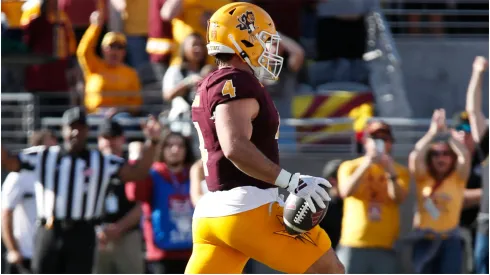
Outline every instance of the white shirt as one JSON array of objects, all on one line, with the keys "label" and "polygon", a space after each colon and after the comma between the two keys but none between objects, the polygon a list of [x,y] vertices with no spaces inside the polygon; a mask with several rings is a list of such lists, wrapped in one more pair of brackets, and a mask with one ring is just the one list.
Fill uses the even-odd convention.
[{"label": "white shirt", "polygon": [[225,191],[207,192],[201,197],[196,206],[194,213],[194,218],[209,217],[219,217],[232,215],[248,211],[269,203],[277,202],[282,203],[282,200],[279,196],[278,188],[262,189],[252,186],[241,186]]},{"label": "white shirt", "polygon": [[32,259],[36,214],[36,208],[34,187],[37,180],[36,175],[32,172],[19,172],[21,173],[14,172],[10,173],[5,180],[2,189],[2,210],[8,209],[13,210],[13,233],[20,252],[24,258]]},{"label": "white shirt", "polygon": [[[172,99],[170,112],[169,113],[168,118],[170,121],[177,120],[190,120],[191,107],[189,103],[181,95]],[[167,70],[164,76],[163,81],[163,91],[171,90],[179,84],[185,77],[182,73],[180,65],[171,65]],[[190,135],[193,127],[191,123],[186,123],[174,122],[176,123],[171,123],[170,127],[172,131],[181,132],[186,136]],[[187,76],[194,75],[199,75],[199,73],[187,71]]]}]

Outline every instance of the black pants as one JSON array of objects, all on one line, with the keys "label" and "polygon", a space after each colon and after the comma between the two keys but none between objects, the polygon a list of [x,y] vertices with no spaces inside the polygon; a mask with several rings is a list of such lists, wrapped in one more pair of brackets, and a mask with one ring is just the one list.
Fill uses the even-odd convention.
[{"label": "black pants", "polygon": [[15,264],[7,263],[6,266],[5,273],[8,274],[28,274],[32,273],[31,270],[31,259],[23,259],[21,263],[17,264]]},{"label": "black pants", "polygon": [[50,273],[59,274],[74,273],[79,274],[81,273],[88,274],[92,273],[95,244],[95,234],[93,224],[82,222],[77,222],[71,225],[55,222],[53,228],[47,229],[42,225],[37,228],[34,245],[34,256],[32,262],[32,269],[34,273],[39,273],[43,274]]},{"label": "black pants", "polygon": [[184,274],[188,261],[188,259],[184,259],[186,260],[170,260],[152,261],[148,262],[149,266],[149,269],[152,274]]}]

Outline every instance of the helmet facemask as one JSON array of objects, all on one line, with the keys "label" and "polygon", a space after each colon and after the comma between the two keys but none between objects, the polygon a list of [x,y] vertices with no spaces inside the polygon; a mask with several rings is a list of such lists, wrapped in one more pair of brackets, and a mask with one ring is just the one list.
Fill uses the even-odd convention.
[{"label": "helmet facemask", "polygon": [[234,37],[230,33],[229,38],[240,54],[241,52],[241,57],[244,59],[254,72],[255,76],[260,79],[277,80],[283,65],[283,57],[279,56],[279,48],[280,36],[277,34],[272,34],[266,31],[262,31],[254,36],[261,46],[263,50],[261,54],[257,60],[259,66],[254,66],[251,61],[247,54],[243,51],[239,44],[235,41]]}]

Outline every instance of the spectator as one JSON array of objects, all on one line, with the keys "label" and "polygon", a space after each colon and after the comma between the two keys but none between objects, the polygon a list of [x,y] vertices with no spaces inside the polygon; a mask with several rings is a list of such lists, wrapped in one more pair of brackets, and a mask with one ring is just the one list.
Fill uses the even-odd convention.
[{"label": "spectator", "polygon": [[[99,274],[122,274],[126,273],[139,274],[144,273],[144,263],[142,255],[142,238],[139,226],[141,215],[141,207],[139,203],[130,202],[127,198],[125,192],[125,185],[115,176],[108,187],[104,210],[101,219],[102,224],[96,227],[97,246],[97,250],[95,262],[95,272]],[[98,144],[99,150],[105,154],[111,154],[123,158],[125,139],[123,128],[116,121],[105,121],[101,126],[99,131]]]},{"label": "spectator", "polygon": [[161,16],[161,10],[163,6],[167,0],[149,0],[150,2],[149,6],[148,21],[148,32],[149,38],[147,42],[146,49],[150,56],[150,60],[152,63],[161,64],[166,68],[169,64],[172,49],[173,45],[172,26],[170,20],[164,20]]},{"label": "spectator", "polygon": [[317,60],[326,62],[319,63],[318,66],[309,70],[312,84],[316,86],[330,82],[354,82],[368,84],[368,72],[365,63],[362,59],[366,50],[367,42],[367,28],[364,17],[373,11],[380,10],[379,1],[375,0],[357,1],[359,0],[329,0],[327,1],[319,1],[317,8],[317,25],[316,44]]},{"label": "spectator", "polygon": [[[206,59],[206,48],[202,37],[198,34],[191,34],[185,39],[181,45],[180,55],[183,63],[171,65],[166,72],[163,81],[163,96],[164,100],[173,102],[168,118],[170,121],[182,119],[191,119],[191,105],[197,90],[197,83],[203,79],[208,70],[205,65]],[[179,122],[171,123],[171,130],[181,132],[186,136],[190,136],[193,127],[190,121],[186,123]]]},{"label": "spectator", "polygon": [[[206,37],[207,23],[213,13],[221,7],[234,1],[230,0],[199,1],[191,0],[166,0],[160,11],[161,17],[164,21],[172,22],[172,32],[175,44],[174,48],[172,64],[178,64],[182,61],[178,53],[179,47],[187,36],[193,33],[198,33],[202,37]],[[214,64],[214,60],[210,55],[207,59],[207,64]]]},{"label": "spectator", "polygon": [[160,141],[160,151],[147,179],[143,182],[131,183],[129,193],[130,199],[143,201],[143,228],[147,251],[146,256],[150,268],[154,274],[179,274],[184,272],[192,251],[192,236],[191,229],[193,208],[190,196],[189,169],[194,161],[192,149],[188,140],[179,133],[171,132]]},{"label": "spectator", "polygon": [[335,250],[339,242],[340,238],[342,221],[343,211],[343,201],[339,194],[338,185],[338,170],[342,162],[340,159],[334,159],[327,162],[323,170],[322,177],[326,179],[330,182],[332,186],[329,190],[329,194],[332,200],[329,202],[327,214],[320,224],[320,225],[328,234],[330,238],[332,246]]},{"label": "spectator", "polygon": [[35,194],[37,209],[38,225],[36,230],[32,263],[33,273],[90,273],[93,267],[94,253],[96,239],[94,230],[95,224],[101,217],[105,198],[107,194],[107,187],[111,182],[112,176],[117,175],[123,182],[130,181],[137,181],[145,179],[152,163],[156,147],[156,139],[161,133],[161,125],[151,116],[142,128],[143,132],[148,139],[140,160],[135,165],[130,165],[123,159],[113,155],[104,154],[99,150],[87,148],[88,127],[85,112],[77,106],[66,111],[62,117],[63,125],[63,147],[57,146],[48,147],[40,146],[27,148],[14,157],[1,146],[1,161],[2,167],[10,171],[18,171],[23,170],[36,171],[35,178],[41,184],[36,184]]},{"label": "spectator", "polygon": [[400,227],[399,221],[400,217],[399,206],[405,198],[409,187],[409,174],[407,169],[393,160],[391,156],[393,143],[393,137],[390,126],[382,121],[375,120],[368,123],[365,132],[369,136],[365,138],[364,145],[366,154],[362,157],[342,163],[338,172],[338,187],[340,196],[344,199],[344,211],[338,256],[344,265],[347,273],[397,273],[397,258],[393,249],[394,243],[398,236]]},{"label": "spectator", "polygon": [[17,0],[12,1],[2,1],[1,8],[1,12],[5,14],[5,18],[8,23],[9,32],[8,36],[13,39],[21,41],[22,37],[21,21],[22,11],[22,7],[26,1]]},{"label": "spectator", "polygon": [[198,159],[191,167],[190,172],[190,194],[191,200],[194,206],[196,206],[199,200],[204,194],[208,192],[207,185],[205,179],[205,174],[202,159]]},{"label": "spectator", "polygon": [[110,29],[111,31],[122,32],[127,36],[127,58],[129,65],[136,69],[138,69],[149,61],[148,55],[145,49],[148,35],[148,0],[140,1],[114,0],[110,0],[110,8],[115,10],[122,22],[121,28],[114,29]]},{"label": "spectator", "polygon": [[276,29],[281,31],[285,35],[298,42],[301,37],[301,26],[299,23],[301,20],[301,10],[307,5],[314,1],[309,0],[305,1],[301,0],[283,0],[279,6],[276,0],[254,0],[245,2],[250,2],[260,7],[266,11],[276,22]]},{"label": "spectator", "polygon": [[479,56],[474,59],[472,76],[468,86],[466,104],[466,109],[470,122],[472,135],[474,140],[479,146],[478,150],[481,154],[482,164],[482,177],[483,181],[482,185],[482,197],[480,201],[480,212],[477,218],[477,231],[475,245],[475,271],[479,274],[488,274],[489,270],[489,247],[489,221],[488,217],[489,209],[489,186],[488,147],[488,128],[485,117],[481,107],[483,73],[488,69],[488,62],[483,56]]},{"label": "spectator", "polygon": [[[482,194],[481,162],[482,161],[480,152],[476,152],[476,145],[471,134],[471,129],[467,112],[459,112],[454,117],[454,128],[451,130],[454,138],[455,138],[461,143],[465,145],[472,157],[470,175],[468,179],[464,193],[463,209],[459,223],[461,227],[461,235],[464,241],[465,259],[464,263],[471,262],[473,252],[474,248],[473,245],[476,234],[476,219],[479,211],[479,207]],[[464,266],[463,273],[472,272],[474,266],[469,264]]]},{"label": "spectator", "polygon": [[[11,172],[4,181],[2,188],[2,238],[7,248],[7,258],[8,264],[6,270],[6,274],[16,274],[31,273],[31,261],[33,254],[35,224],[36,218],[36,206],[34,198],[35,191],[33,183],[37,181],[34,172]],[[33,133],[30,140],[30,146],[54,146],[58,143],[53,133],[47,130],[41,130]]]},{"label": "spectator", "polygon": [[89,112],[103,114],[111,107],[117,107],[119,112],[126,111],[136,115],[140,110],[142,101],[140,91],[141,89],[138,74],[134,69],[123,64],[124,59],[126,52],[126,38],[122,33],[110,32],[105,35],[102,41],[103,60],[96,55],[95,50],[98,36],[99,36],[104,19],[97,11],[91,14],[91,24],[84,35],[78,47],[77,52],[78,59],[84,73],[86,85],[85,86],[85,106]]},{"label": "spectator", "polygon": [[447,274],[462,273],[462,243],[457,230],[463,205],[464,191],[468,177],[471,163],[468,151],[465,146],[449,134],[447,129],[444,109],[434,110],[430,128],[426,135],[418,141],[409,158],[410,170],[415,179],[417,188],[417,208],[414,219],[414,234],[413,261],[415,273],[430,273]]},{"label": "spectator", "polygon": [[[76,50],[76,42],[71,23],[67,16],[64,12],[57,9],[57,0],[43,0],[45,1],[35,3],[23,12],[21,20],[21,24],[24,30],[24,40],[31,52],[39,55],[52,56],[57,60],[44,64],[32,65],[26,68],[25,75],[25,87],[27,91],[32,92],[38,95],[41,108],[41,116],[60,116],[63,111],[74,102],[74,95],[69,93],[70,86],[68,76],[72,74],[74,70],[71,60]],[[46,93],[51,91],[51,95]]]}]

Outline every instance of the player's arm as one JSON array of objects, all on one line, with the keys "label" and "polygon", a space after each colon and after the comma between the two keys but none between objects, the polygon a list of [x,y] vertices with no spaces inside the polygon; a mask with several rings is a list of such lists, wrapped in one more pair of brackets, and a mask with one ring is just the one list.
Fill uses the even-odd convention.
[{"label": "player's arm", "polygon": [[477,56],[474,61],[473,65],[473,69],[470,81],[468,87],[467,91],[466,104],[466,111],[468,114],[471,127],[471,131],[473,139],[478,143],[484,132],[486,127],[485,117],[482,110],[481,105],[483,73],[486,71],[488,64],[487,60],[483,57]]},{"label": "player's arm", "polygon": [[253,130],[252,122],[258,113],[259,107],[258,101],[252,98],[247,98],[228,102],[217,106],[215,110],[215,122],[217,131],[217,135],[224,155],[240,170],[250,176],[271,184],[274,184],[282,169],[276,164],[263,155],[260,151],[250,140]]}]

